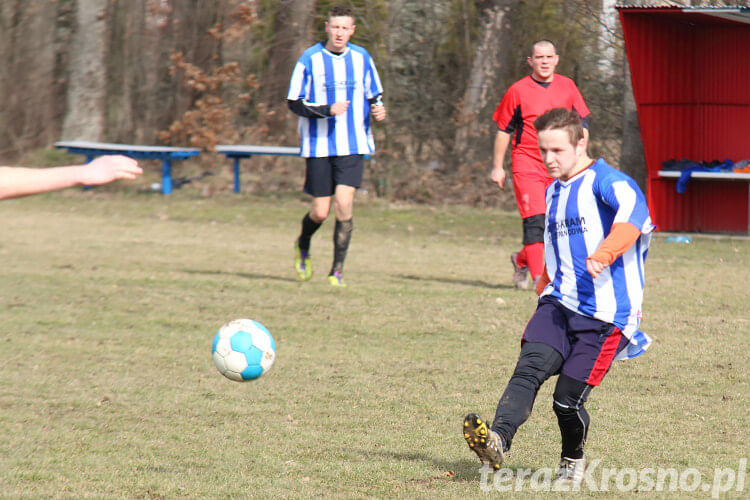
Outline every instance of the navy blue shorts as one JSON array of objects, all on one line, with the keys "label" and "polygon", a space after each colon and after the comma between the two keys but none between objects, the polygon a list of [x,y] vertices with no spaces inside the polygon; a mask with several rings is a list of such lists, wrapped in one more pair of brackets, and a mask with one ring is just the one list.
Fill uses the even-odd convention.
[{"label": "navy blue shorts", "polygon": [[306,158],[306,175],[304,187],[304,191],[314,197],[320,197],[333,196],[335,189],[338,184],[359,188],[362,181],[364,166],[364,155],[345,155],[347,156],[316,157]]},{"label": "navy blue shorts", "polygon": [[609,369],[616,354],[626,347],[629,341],[615,325],[582,315],[564,307],[556,298],[545,296],[540,299],[537,309],[529,321],[523,335],[522,342],[540,342],[552,347],[560,353],[564,360],[560,372],[576,380],[594,386],[599,384]]}]

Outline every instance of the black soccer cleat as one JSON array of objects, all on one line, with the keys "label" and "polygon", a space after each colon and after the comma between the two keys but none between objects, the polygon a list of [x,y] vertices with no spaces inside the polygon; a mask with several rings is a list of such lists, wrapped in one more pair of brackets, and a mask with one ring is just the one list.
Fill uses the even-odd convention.
[{"label": "black soccer cleat", "polygon": [[463,424],[463,435],[470,449],[474,451],[483,463],[488,463],[495,470],[499,469],[504,460],[503,445],[501,437],[495,432],[488,428],[485,421],[483,421],[477,413],[470,413],[465,418]]}]

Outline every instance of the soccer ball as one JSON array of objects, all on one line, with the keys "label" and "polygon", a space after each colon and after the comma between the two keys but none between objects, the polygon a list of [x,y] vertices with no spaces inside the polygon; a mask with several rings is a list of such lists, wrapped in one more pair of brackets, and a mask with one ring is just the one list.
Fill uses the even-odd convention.
[{"label": "soccer ball", "polygon": [[256,379],[269,370],[274,362],[276,351],[275,343],[267,328],[257,321],[246,319],[239,319],[230,322],[221,327],[215,336],[212,345],[212,358],[219,372],[226,377],[232,380],[242,382]]}]

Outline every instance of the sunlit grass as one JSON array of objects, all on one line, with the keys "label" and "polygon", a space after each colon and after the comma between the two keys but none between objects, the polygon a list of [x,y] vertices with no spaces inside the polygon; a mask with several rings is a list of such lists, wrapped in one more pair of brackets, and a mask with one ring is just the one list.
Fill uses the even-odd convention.
[{"label": "sunlit grass", "polygon": [[[0,495],[34,497],[359,497],[461,498],[487,495],[479,490],[478,463],[459,435],[463,414],[473,410],[490,417],[518,356],[520,334],[535,306],[533,293],[512,290],[508,257],[520,241],[520,222],[515,214],[458,207],[431,208],[362,201],[356,208],[354,234],[345,271],[349,289],[330,289],[325,280],[331,257],[332,224],[327,222],[313,240],[315,275],[310,283],[298,283],[291,267],[292,243],[307,205],[296,195],[263,198],[227,195],[206,200],[181,191],[167,197],[106,191],[69,193],[3,202],[0,287],[3,326],[0,335]],[[736,467],[749,448],[748,383],[750,316],[746,289],[750,268],[750,241],[694,238],[691,245],[668,244],[658,235],[649,254],[644,329],[657,339],[651,351],[639,359],[617,364],[587,404],[593,420],[587,453],[611,467],[693,467],[710,476],[715,467]],[[278,356],[272,371],[256,382],[240,384],[221,378],[210,360],[210,342],[225,321],[248,316],[265,324],[277,340]],[[551,384],[541,389],[534,413],[515,439],[509,467],[553,467],[559,457],[559,433],[551,406]]]}]

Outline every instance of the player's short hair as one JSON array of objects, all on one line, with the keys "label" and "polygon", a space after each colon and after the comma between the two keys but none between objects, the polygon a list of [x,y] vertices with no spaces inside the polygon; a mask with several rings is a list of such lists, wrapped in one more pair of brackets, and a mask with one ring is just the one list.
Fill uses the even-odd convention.
[{"label": "player's short hair", "polygon": [[353,20],[355,19],[353,10],[351,7],[344,5],[334,5],[330,10],[328,14],[328,18],[329,20],[334,17],[349,17]]},{"label": "player's short hair", "polygon": [[554,49],[556,54],[556,49],[555,44],[551,41],[547,39],[541,39],[533,42],[530,47],[529,57],[533,57],[534,53],[534,50],[537,45],[550,45]]},{"label": "player's short hair", "polygon": [[566,130],[569,136],[570,143],[575,146],[584,136],[582,119],[577,111],[564,108],[554,108],[545,112],[535,120],[534,126],[538,133],[542,131],[561,129]]}]

